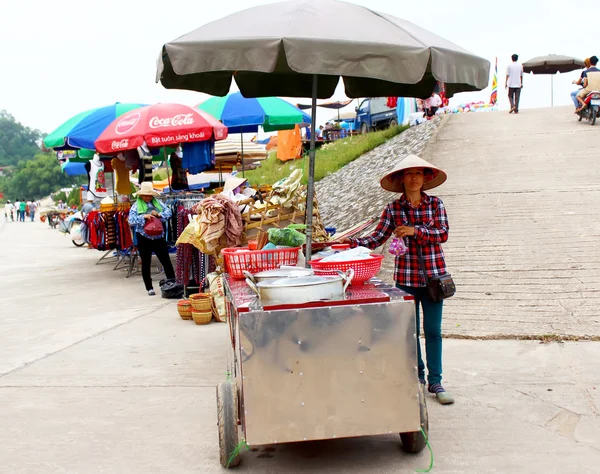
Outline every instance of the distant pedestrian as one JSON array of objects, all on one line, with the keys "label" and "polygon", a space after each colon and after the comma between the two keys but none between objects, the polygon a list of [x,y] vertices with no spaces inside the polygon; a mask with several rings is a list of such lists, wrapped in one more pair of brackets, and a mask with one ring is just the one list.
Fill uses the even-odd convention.
[{"label": "distant pedestrian", "polygon": [[512,63],[507,66],[506,73],[505,89],[508,89],[508,94],[511,107],[509,113],[513,113],[518,114],[520,97],[523,86],[523,66],[518,61],[518,54],[512,54]]},{"label": "distant pedestrian", "polygon": [[37,208],[35,201],[31,201],[31,202],[29,205],[29,214],[31,222],[34,222],[36,212]]},{"label": "distant pedestrian", "polygon": [[61,210],[66,208],[66,206],[63,202],[62,200],[59,200],[57,208]]},{"label": "distant pedestrian", "polygon": [[14,221],[14,205],[12,204],[10,200],[8,200],[5,206],[5,218],[8,223],[9,219],[10,221]]},{"label": "distant pedestrian", "polygon": [[24,222],[25,222],[25,215],[27,207],[27,203],[23,200],[21,198],[19,208],[19,221]]}]

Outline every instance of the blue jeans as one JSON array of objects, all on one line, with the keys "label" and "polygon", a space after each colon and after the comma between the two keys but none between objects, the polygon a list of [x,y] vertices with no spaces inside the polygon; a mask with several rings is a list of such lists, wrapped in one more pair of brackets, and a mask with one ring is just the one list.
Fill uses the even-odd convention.
[{"label": "blue jeans", "polygon": [[579,102],[576,97],[577,95],[581,90],[582,89],[578,89],[571,92],[571,98],[576,108],[579,108],[581,104]]},{"label": "blue jeans", "polygon": [[443,301],[438,302],[434,302],[429,299],[426,287],[410,287],[399,285],[395,285],[400,289],[414,296],[416,304],[416,323],[417,333],[418,373],[420,379],[425,379],[425,366],[422,359],[420,337],[420,310],[422,307],[423,313],[423,326],[425,338],[425,343],[428,377],[428,384],[441,383],[442,377],[442,346],[441,325],[442,319]]}]

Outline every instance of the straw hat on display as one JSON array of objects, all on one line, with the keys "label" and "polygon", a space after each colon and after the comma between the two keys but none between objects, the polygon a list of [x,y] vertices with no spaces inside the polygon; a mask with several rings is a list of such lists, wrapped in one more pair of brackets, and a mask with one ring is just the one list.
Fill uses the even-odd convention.
[{"label": "straw hat on display", "polygon": [[142,182],[140,188],[138,192],[134,194],[137,197],[147,195],[145,196],[150,196],[157,197],[160,195],[158,192],[153,189],[152,184],[151,182]]},{"label": "straw hat on display", "polygon": [[223,190],[224,194],[226,192],[234,191],[237,188],[244,184],[248,180],[245,178],[231,177],[226,180],[224,184]]},{"label": "straw hat on display", "polygon": [[426,174],[422,190],[426,190],[434,188],[444,183],[447,179],[447,175],[444,171],[419,157],[415,155],[408,155],[390,172],[383,176],[380,182],[382,188],[389,191],[400,193],[404,192],[404,186],[402,178],[405,170],[412,168],[425,168],[430,170],[432,174]]}]

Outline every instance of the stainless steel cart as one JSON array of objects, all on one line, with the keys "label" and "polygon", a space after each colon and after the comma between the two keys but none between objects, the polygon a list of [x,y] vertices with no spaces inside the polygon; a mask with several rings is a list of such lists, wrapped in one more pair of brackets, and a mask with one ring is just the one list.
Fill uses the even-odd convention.
[{"label": "stainless steel cart", "polygon": [[420,452],[426,445],[421,429],[428,433],[428,414],[422,385],[418,382],[415,319],[415,307],[413,297],[376,279],[371,280],[368,284],[349,288],[345,299],[314,302],[300,305],[261,306],[256,297],[243,280],[235,280],[225,276],[225,286],[228,303],[231,346],[228,370],[231,377],[217,387],[218,424],[221,465],[231,468],[239,464],[240,428],[246,443],[250,446],[396,433],[400,433],[403,448],[409,452]]}]

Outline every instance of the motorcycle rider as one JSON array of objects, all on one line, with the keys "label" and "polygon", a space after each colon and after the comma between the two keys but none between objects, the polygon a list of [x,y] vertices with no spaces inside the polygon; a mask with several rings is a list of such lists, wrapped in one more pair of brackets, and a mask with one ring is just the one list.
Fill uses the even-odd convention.
[{"label": "motorcycle rider", "polygon": [[579,107],[579,103],[577,99],[577,95],[583,87],[583,81],[585,76],[585,72],[591,67],[590,58],[584,58],[584,69],[580,76],[577,80],[572,81],[573,84],[582,86],[581,88],[571,91],[571,98],[573,102],[576,109]]},{"label": "motorcycle rider", "polygon": [[591,56],[590,61],[591,67],[582,73],[583,79],[583,84],[584,88],[580,90],[576,96],[580,106],[576,111],[577,114],[585,108],[585,98],[591,91],[600,91],[600,71],[597,67],[598,60],[597,56]]}]

